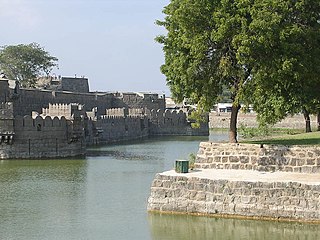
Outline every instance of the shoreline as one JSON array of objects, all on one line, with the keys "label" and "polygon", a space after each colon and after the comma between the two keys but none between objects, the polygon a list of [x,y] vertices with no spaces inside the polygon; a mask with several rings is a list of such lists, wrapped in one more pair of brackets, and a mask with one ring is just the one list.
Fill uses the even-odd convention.
[{"label": "shoreline", "polygon": [[197,213],[179,212],[169,211],[149,210],[148,209],[148,214],[170,215],[185,215],[199,217],[217,218],[232,219],[244,220],[248,220],[257,221],[255,220],[261,221],[291,223],[297,223],[315,225],[320,225],[320,220],[309,220],[299,219],[283,218],[279,218],[265,217],[261,216],[259,217],[255,216],[249,217],[241,215],[221,214],[215,214]]}]

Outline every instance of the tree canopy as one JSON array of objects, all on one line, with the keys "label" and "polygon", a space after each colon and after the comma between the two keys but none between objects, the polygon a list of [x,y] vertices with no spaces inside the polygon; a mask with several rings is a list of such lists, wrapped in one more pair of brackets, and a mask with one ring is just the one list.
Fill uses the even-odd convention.
[{"label": "tree canopy", "polygon": [[248,93],[245,95],[253,105],[261,123],[269,123],[273,124],[290,114],[304,111],[315,112],[319,102],[320,95],[319,91],[320,79],[320,2],[313,0],[306,1],[302,0],[293,1],[287,0],[276,1],[266,0],[255,0],[254,4],[251,11],[252,21],[246,47],[247,52],[243,54],[248,62],[253,66],[252,74],[253,80],[249,82],[247,89]]},{"label": "tree canopy", "polygon": [[165,64],[161,66],[161,71],[166,75],[168,84],[174,97],[181,102],[185,97],[198,104],[198,110],[209,110],[213,105],[225,86],[230,90],[233,104],[230,128],[230,142],[236,142],[236,119],[238,111],[240,107],[239,103],[241,90],[245,81],[250,75],[250,69],[238,60],[237,55],[241,38],[246,34],[250,20],[247,16],[247,3],[233,3],[233,1],[203,0],[199,1],[195,0],[172,0],[170,4],[162,11],[166,14],[165,20],[156,22],[168,30],[167,36],[159,36],[156,40],[164,45],[163,49],[165,54]]},{"label": "tree canopy", "polygon": [[0,49],[0,69],[5,75],[8,79],[18,80],[23,87],[34,87],[38,77],[48,75],[57,64],[58,59],[52,56],[46,51],[40,45],[36,43],[32,43],[27,45],[23,44],[6,46],[2,46]]},{"label": "tree canopy", "polygon": [[226,88],[230,91],[233,104],[230,125],[230,142],[237,142],[237,135],[236,120],[241,103],[248,104],[253,103],[261,121],[273,123],[302,106],[304,96],[311,87],[319,83],[319,65],[315,65],[318,52],[320,48],[319,33],[319,1],[313,0],[237,0],[172,0],[163,10],[165,17],[164,21],[157,21],[157,24],[166,27],[167,35],[157,37],[156,40],[163,45],[163,50],[165,54],[165,63],[161,66],[161,70],[165,75],[173,96],[181,102],[185,97],[198,104],[200,110],[209,110],[216,101],[222,90]]}]

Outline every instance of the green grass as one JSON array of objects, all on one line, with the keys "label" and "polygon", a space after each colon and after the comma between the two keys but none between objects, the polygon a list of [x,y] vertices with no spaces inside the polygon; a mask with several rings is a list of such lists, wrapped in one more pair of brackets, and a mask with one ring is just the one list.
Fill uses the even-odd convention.
[{"label": "green grass", "polygon": [[310,133],[307,133],[291,135],[285,135],[270,137],[259,139],[250,140],[246,139],[241,141],[242,143],[263,144],[287,145],[320,145],[320,132],[314,132]]},{"label": "green grass", "polygon": [[239,129],[238,127],[238,132],[241,137],[245,139],[251,138],[266,138],[264,137],[269,136],[285,135],[287,134],[292,135],[305,132],[304,131],[304,129],[298,129],[280,128],[276,128],[268,126],[264,127],[249,127],[242,125],[240,125]]},{"label": "green grass", "polygon": [[208,130],[215,132],[228,132],[229,130],[229,128],[211,128]]}]

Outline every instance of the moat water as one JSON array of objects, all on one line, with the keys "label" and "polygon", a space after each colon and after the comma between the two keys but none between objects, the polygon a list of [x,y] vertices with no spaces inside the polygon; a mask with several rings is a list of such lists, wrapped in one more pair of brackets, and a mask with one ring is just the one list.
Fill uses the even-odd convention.
[{"label": "moat water", "polygon": [[[147,201],[150,191],[150,186],[155,174],[173,168],[175,159],[187,159],[189,154],[197,152],[199,142],[209,140],[205,137],[174,137],[169,138],[155,138],[133,143],[107,146],[90,149],[88,156],[84,159],[52,160],[24,160],[0,161],[0,240],[18,240],[22,239],[31,240],[74,240],[84,239],[95,240],[105,239],[116,240],[147,240],[151,239],[164,240],[185,240],[189,239],[198,240],[212,239],[219,240],[268,240],[283,239],[287,240],[302,239],[312,240],[320,239],[320,226],[307,224],[270,222],[212,218],[178,215],[178,216],[155,214],[148,214],[146,210]],[[218,141],[227,139],[226,134],[213,133],[209,138]]]}]

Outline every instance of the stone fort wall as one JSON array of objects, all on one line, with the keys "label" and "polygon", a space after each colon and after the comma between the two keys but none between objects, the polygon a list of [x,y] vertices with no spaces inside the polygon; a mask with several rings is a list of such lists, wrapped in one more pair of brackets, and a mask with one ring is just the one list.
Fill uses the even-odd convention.
[{"label": "stone fort wall", "polygon": [[[0,106],[0,128],[1,158],[32,158],[73,156],[84,152],[84,145],[114,142],[141,138],[153,135],[209,135],[207,123],[201,129],[192,129],[190,123],[185,112],[165,111],[165,98],[157,94],[147,93],[112,93],[88,92],[88,85],[78,86],[81,81],[87,82],[87,79],[70,79],[64,79],[54,89],[74,91],[78,92],[59,91],[43,89],[22,89],[13,81],[1,80],[0,97],[6,102]],[[77,83],[74,89],[70,85]],[[59,128],[56,121],[60,122]],[[159,109],[158,112],[151,109]],[[48,88],[44,84],[43,88]],[[10,109],[5,108],[10,105]]]},{"label": "stone fort wall", "polygon": [[[210,118],[209,124],[210,128],[229,128],[230,122],[231,113],[219,112],[211,112],[209,115],[209,120]],[[303,129],[305,129],[305,120],[303,115],[302,114],[298,114],[296,115],[287,117],[280,122],[275,124],[274,127],[279,128]],[[238,119],[237,126],[239,127],[242,125],[246,127],[258,127],[258,124],[255,113],[241,113],[241,111],[238,115]],[[310,121],[312,129],[317,129],[317,120],[316,116],[312,115],[310,116],[311,120],[312,121]]]},{"label": "stone fort wall", "polygon": [[150,131],[152,135],[177,135],[175,134],[184,135],[209,135],[209,131],[208,124],[201,124],[201,128],[192,128],[191,125],[192,122],[188,120],[188,113],[182,111],[182,110],[178,111],[174,110],[165,110],[160,109],[156,110],[152,109],[152,110],[147,112],[148,117],[149,115],[151,125],[150,127]]},{"label": "stone fort wall", "polygon": [[115,93],[114,96],[114,101],[112,107],[113,108],[132,108],[137,109],[135,108],[152,109],[163,109],[163,111],[166,107],[165,98],[164,96],[159,96],[158,94],[148,93],[132,93],[128,92],[130,93]]},{"label": "stone fort wall", "polygon": [[208,125],[203,124],[202,128],[196,129],[191,128],[191,123],[187,119],[187,113],[182,111],[176,111],[168,110],[164,111],[159,109],[157,110],[151,110],[128,108],[130,109],[122,108],[115,108],[111,109],[106,109],[106,115],[98,116],[96,122],[94,122],[97,134],[96,140],[92,141],[95,143],[105,143],[135,139],[158,135],[209,135]]},{"label": "stone fort wall", "polygon": [[30,116],[16,116],[14,120],[14,134],[13,141],[10,143],[2,142],[0,149],[0,159],[17,158],[41,158],[66,157],[84,155],[85,151],[85,143],[80,139],[75,141],[72,130],[72,124],[63,117],[60,119],[56,117],[52,119],[51,117],[43,118],[39,116],[34,119]]},{"label": "stone fort wall", "polygon": [[98,136],[98,143],[108,143],[115,142],[124,141],[142,138],[149,136],[148,121],[147,117],[131,116],[124,116],[126,117],[118,116],[101,116],[96,123],[96,129],[100,132]]},{"label": "stone fort wall", "polygon": [[47,116],[56,117],[60,117],[58,118],[64,117],[69,120],[71,120],[74,116],[74,114],[85,114],[85,110],[83,109],[83,105],[77,104],[62,104],[58,103],[60,104],[49,104],[49,107],[47,108],[43,108],[41,114],[41,115],[45,117]]},{"label": "stone fort wall", "polygon": [[109,93],[84,93],[64,92],[36,89],[20,89],[19,93],[19,97],[14,100],[14,115],[31,115],[32,111],[41,112],[43,108],[48,108],[49,103],[53,104],[57,103],[64,104],[78,103],[84,105],[86,111],[90,111],[94,108],[97,108],[97,115],[105,115],[105,109],[116,108],[134,108],[161,109],[165,109],[165,102],[164,98],[158,98],[157,95],[153,95],[152,99],[144,96],[141,96],[135,93],[131,94],[124,94],[120,95]]},{"label": "stone fort wall", "polygon": [[67,104],[76,103],[83,104],[87,112],[96,107],[98,111],[98,114],[104,114],[105,109],[113,105],[113,94],[92,94],[80,93],[62,92],[58,92],[46,90],[28,89],[21,89],[20,92],[19,98],[14,101],[14,115],[31,115],[32,111],[41,112],[43,108],[48,108],[49,104],[56,104],[54,103]]}]

